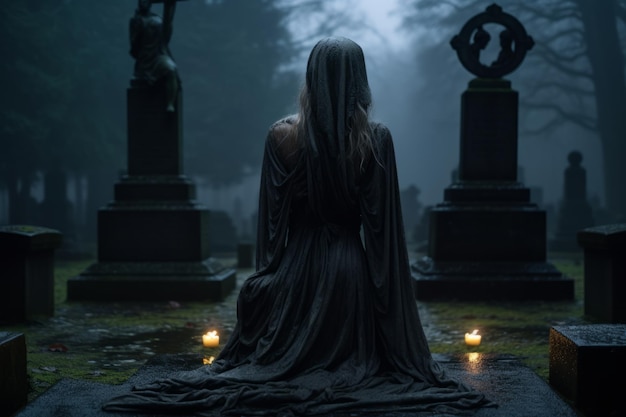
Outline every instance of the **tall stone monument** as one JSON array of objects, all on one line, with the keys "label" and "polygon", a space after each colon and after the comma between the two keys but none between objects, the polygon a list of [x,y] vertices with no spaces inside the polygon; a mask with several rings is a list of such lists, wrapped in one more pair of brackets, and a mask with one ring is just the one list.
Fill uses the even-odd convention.
[{"label": "tall stone monument", "polygon": [[[137,9],[130,21],[131,55],[135,58],[134,76],[127,91],[128,147],[127,173],[114,185],[114,201],[98,210],[98,260],[78,276],[68,280],[68,300],[221,300],[236,287],[236,270],[224,266],[210,256],[208,239],[210,211],[196,202],[195,184],[183,174],[182,141],[182,89],[174,61],[170,55],[168,45],[172,32],[172,24],[177,0],[139,0]],[[152,3],[164,3],[163,18],[150,11]]]},{"label": "tall stone monument", "polygon": [[[547,261],[546,213],[530,200],[530,190],[518,181],[517,141],[518,137],[518,92],[512,89],[510,81],[502,78],[517,68],[535,43],[517,19],[494,4],[469,20],[451,42],[463,66],[477,77],[471,80],[461,100],[460,162],[456,179],[444,192],[444,202],[436,205],[430,210],[428,255],[412,264],[416,299],[424,300],[448,299],[469,300],[567,300],[574,298],[574,282],[560,273],[552,264]],[[496,60],[488,65],[481,63],[480,56],[492,37],[482,26],[487,24],[495,24],[505,27],[499,34],[500,51]]]}]

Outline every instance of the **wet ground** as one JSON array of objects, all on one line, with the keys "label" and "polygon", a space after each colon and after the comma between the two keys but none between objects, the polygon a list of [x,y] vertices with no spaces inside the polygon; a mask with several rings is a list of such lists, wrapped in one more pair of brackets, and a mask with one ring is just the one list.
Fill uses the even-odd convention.
[{"label": "wet ground", "polygon": [[[43,410],[58,409],[59,414],[44,414],[40,415],[78,416],[82,414],[68,414],[67,404],[59,393],[78,390],[82,396],[92,396],[94,402],[138,378],[148,378],[154,369],[160,372],[173,364],[162,358],[171,358],[180,365],[193,366],[209,361],[219,352],[219,348],[202,347],[202,334],[214,329],[219,333],[222,343],[227,340],[236,322],[235,304],[239,286],[253,270],[237,269],[238,287],[223,302],[205,303],[187,303],[177,300],[154,303],[65,303],[63,281],[84,269],[90,262],[60,263],[57,275],[58,284],[57,305],[54,317],[4,329],[13,332],[21,332],[26,335],[28,352],[28,371],[31,388],[28,406],[20,416],[39,416]],[[483,384],[497,396],[503,396],[511,407],[516,408],[506,390],[499,388],[504,382],[493,384],[500,377],[508,384],[518,384],[515,390],[540,391],[542,400],[554,414],[511,414],[511,416],[571,416],[574,411],[547,386],[547,334],[551,325],[581,323],[582,302],[578,299],[568,303],[527,303],[523,304],[463,303],[419,303],[420,316],[431,348],[455,372],[476,384]],[[480,326],[484,342],[476,348],[468,348],[463,341],[464,332]],[[577,260],[564,260],[558,265],[570,274],[580,274],[581,266]],[[235,259],[224,258],[224,265],[235,265]],[[100,415],[95,411],[91,415]]]}]

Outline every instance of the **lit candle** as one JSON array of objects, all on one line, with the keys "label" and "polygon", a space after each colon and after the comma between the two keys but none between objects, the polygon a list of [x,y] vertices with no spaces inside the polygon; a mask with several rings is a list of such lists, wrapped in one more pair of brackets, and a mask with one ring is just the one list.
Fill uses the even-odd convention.
[{"label": "lit candle", "polygon": [[471,334],[466,332],[465,337],[465,341],[468,346],[476,346],[480,345],[481,339],[481,335],[478,334],[478,330],[476,328]]},{"label": "lit candle", "polygon": [[218,336],[216,331],[212,331],[208,332],[202,336],[203,346],[206,347],[215,347],[219,346],[219,336]]}]

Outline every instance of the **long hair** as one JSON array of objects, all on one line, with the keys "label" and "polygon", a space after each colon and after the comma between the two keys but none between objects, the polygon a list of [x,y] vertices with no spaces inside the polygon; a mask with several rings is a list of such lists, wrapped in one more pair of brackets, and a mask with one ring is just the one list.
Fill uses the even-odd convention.
[{"label": "long hair", "polygon": [[299,112],[296,120],[295,132],[299,143],[303,146],[309,206],[323,219],[333,219],[337,221],[338,216],[348,216],[343,220],[350,221],[350,212],[358,203],[358,184],[371,159],[376,159],[375,150],[374,125],[369,119],[371,96],[363,52],[360,46],[353,41],[343,37],[331,37],[320,40],[314,47],[308,59],[305,83],[299,97]]},{"label": "long hair", "polygon": [[[347,138],[346,136],[347,157],[356,163],[355,165],[359,167],[359,171],[364,171],[365,163],[372,157],[377,158],[374,151],[374,147],[370,122],[370,115],[371,103],[363,103],[357,102],[354,113],[349,118],[347,122]],[[309,93],[306,84],[302,88],[299,95],[299,111],[297,115],[295,134],[298,138],[298,142],[304,143],[307,133],[307,120],[312,119],[312,112]]]}]

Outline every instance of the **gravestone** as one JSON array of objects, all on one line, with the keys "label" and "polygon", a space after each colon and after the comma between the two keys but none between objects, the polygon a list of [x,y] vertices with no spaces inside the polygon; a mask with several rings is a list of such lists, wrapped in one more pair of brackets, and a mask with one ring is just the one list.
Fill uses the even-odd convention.
[{"label": "gravestone", "polygon": [[27,404],[27,394],[29,388],[27,378],[27,359],[26,344],[24,334],[0,331],[0,416],[11,416]]},{"label": "gravestone", "polygon": [[[466,300],[527,300],[531,299],[552,300],[569,300],[574,298],[574,280],[565,277],[547,260],[546,213],[531,201],[530,189],[518,181],[517,142],[518,120],[518,92],[511,88],[511,82],[501,77],[515,70],[534,43],[517,20],[493,3],[483,12],[470,19],[451,43],[463,65],[478,78],[471,80],[461,99],[460,159],[457,178],[444,192],[444,202],[434,206],[429,213],[428,254],[412,264],[415,294],[419,300],[453,299]],[[497,61],[488,66],[480,62],[480,52],[491,38],[482,25],[495,24],[503,26],[513,40],[514,50],[508,51],[508,44],[503,44]]]},{"label": "gravestone", "polygon": [[164,4],[163,19],[149,11],[150,3],[141,3],[131,21],[131,54],[136,58],[134,75],[127,93],[128,150],[127,173],[114,186],[114,201],[98,210],[98,260],[78,276],[68,280],[68,300],[223,300],[236,286],[235,270],[230,266],[223,265],[210,255],[209,224],[211,212],[196,201],[196,185],[183,173],[182,143],[183,92],[173,59],[162,51],[170,50],[159,41],[147,38],[150,33],[137,32],[147,25],[161,25],[163,33],[170,34],[176,2]]},{"label": "gravestone", "polygon": [[577,231],[594,226],[594,223],[591,206],[587,198],[587,186],[586,171],[582,164],[583,156],[581,152],[577,151],[573,151],[568,154],[568,160],[569,164],[564,173],[564,178],[563,197],[558,212],[558,220],[556,232],[554,238],[551,243],[550,249],[556,251],[572,251],[576,252],[580,250],[577,240]]},{"label": "gravestone", "polygon": [[607,323],[626,323],[626,224],[608,224],[584,229],[578,232],[578,241],[584,252],[584,313],[592,319]]},{"label": "gravestone", "polygon": [[49,317],[54,315],[54,267],[55,251],[62,245],[62,235],[59,231],[43,227],[26,225],[9,225],[0,227],[0,272],[2,291],[0,291],[0,323],[17,323],[36,319],[40,317]]},{"label": "gravestone", "polygon": [[590,325],[556,326],[551,328],[549,336],[549,384],[586,416],[626,416],[626,405],[623,400],[626,384],[623,373],[626,368],[626,324],[588,324]]},{"label": "gravestone", "polygon": [[413,243],[418,243],[418,232],[417,230],[419,223],[422,210],[422,204],[419,200],[420,189],[411,183],[408,187],[401,191],[401,200],[403,219],[406,240]]}]

